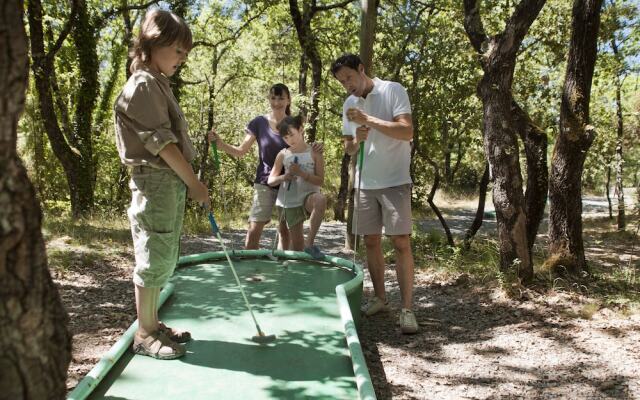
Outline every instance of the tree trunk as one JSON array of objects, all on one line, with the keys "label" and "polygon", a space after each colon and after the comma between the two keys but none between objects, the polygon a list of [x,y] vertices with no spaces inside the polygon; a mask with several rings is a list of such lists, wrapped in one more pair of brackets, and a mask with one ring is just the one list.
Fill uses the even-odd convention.
[{"label": "tree trunk", "polygon": [[605,187],[605,191],[608,204],[609,218],[609,219],[613,219],[613,214],[612,203],[610,193],[611,171],[611,167],[610,164],[607,168]]},{"label": "tree trunk", "polygon": [[527,166],[527,182],[525,194],[525,213],[527,217],[527,241],[529,248],[531,254],[540,224],[544,216],[545,207],[547,202],[548,188],[548,178],[547,151],[548,143],[546,133],[536,126],[525,111],[512,98],[512,109],[514,117],[514,123],[521,140],[524,144]]},{"label": "tree trunk", "polygon": [[[298,86],[300,95],[306,98],[308,94],[308,89],[307,85],[309,65],[308,60],[304,51],[300,56],[299,70],[298,77]],[[301,104],[299,108],[302,115],[306,116],[308,113],[308,105],[306,101]]]},{"label": "tree trunk", "polygon": [[440,172],[437,163],[436,163],[428,157],[426,157],[427,162],[434,168],[434,181],[429,194],[427,198],[427,202],[436,215],[444,230],[447,240],[449,246],[454,247],[455,243],[449,227],[447,223],[439,209],[433,201],[441,180]]},{"label": "tree trunk", "polygon": [[560,266],[573,272],[587,269],[582,236],[582,201],[581,190],[583,166],[588,151],[595,137],[595,128],[589,124],[589,106],[592,78],[597,55],[597,40],[600,21],[600,10],[603,0],[575,0],[573,5],[572,30],[560,115],[560,130],[553,153],[549,190],[550,209],[549,216],[549,257],[545,263],[548,268],[555,270]]},{"label": "tree trunk", "polygon": [[464,247],[468,249],[470,245],[473,238],[482,225],[484,217],[484,210],[486,198],[486,194],[490,178],[489,169],[488,163],[485,163],[485,168],[481,180],[479,184],[479,197],[478,204],[475,216],[473,221],[471,225],[467,230],[465,234],[464,241]]},{"label": "tree trunk", "polygon": [[340,175],[340,184],[336,200],[334,204],[334,218],[339,221],[344,222],[345,220],[345,210],[347,202],[348,187],[349,173],[349,166],[351,157],[345,153],[342,158],[341,162]]},{"label": "tree trunk", "polygon": [[451,158],[452,150],[453,150],[449,135],[449,124],[446,117],[443,117],[441,123],[441,138],[442,148],[444,159],[444,174],[445,182],[446,186],[450,187],[452,183],[453,179],[452,175]]},{"label": "tree trunk", "polygon": [[[182,91],[184,85],[184,81],[181,77],[181,72],[183,67],[182,63],[170,79],[172,83],[172,90],[175,98],[178,103],[180,102]],[[189,9],[192,5],[190,0],[175,0],[171,2],[172,4],[172,11],[178,16],[186,20],[187,13]]]},{"label": "tree trunk", "polygon": [[66,327],[67,317],[48,270],[44,241],[41,232],[41,213],[34,189],[16,152],[18,120],[24,108],[29,66],[27,40],[23,24],[23,1],[11,0],[0,6],[0,26],[7,28],[0,31],[0,48],[5,49],[0,56],[0,99],[0,372],[0,399],[64,399],[66,390],[66,372],[70,359],[71,345],[70,336]]},{"label": "tree trunk", "polygon": [[[72,36],[78,56],[79,89],[75,94],[74,127],[74,137],[73,146],[80,152],[79,159],[78,181],[83,183],[76,186],[79,204],[86,204],[87,209],[81,212],[90,211],[93,206],[96,174],[93,151],[93,114],[100,92],[100,87],[98,74],[99,64],[97,52],[97,37],[96,26],[92,23],[91,16],[87,7],[86,0],[78,0],[78,10],[76,16],[76,22],[72,31]],[[74,193],[70,193],[73,200]],[[89,184],[84,183],[85,179]]]},{"label": "tree trunk", "polygon": [[311,23],[314,16],[319,9],[315,7],[315,2],[309,4],[303,0],[303,9],[301,13],[296,0],[289,0],[290,12],[292,19],[296,29],[298,40],[304,55],[301,61],[301,70],[300,79],[303,79],[303,69],[306,69],[306,62],[310,63],[312,74],[312,84],[309,109],[306,115],[307,123],[305,132],[307,141],[311,142],[315,142],[316,138],[318,117],[319,113],[320,89],[322,81],[322,60],[319,54],[316,44],[316,39],[311,27]]},{"label": "tree trunk", "polygon": [[[115,201],[112,203],[115,210],[120,211],[125,209],[127,202],[127,198],[129,191],[128,187],[129,177],[129,173],[128,169],[125,165],[121,164],[119,166],[117,185],[115,192]],[[133,39],[133,24],[131,19],[130,10],[124,9],[122,13],[124,27],[123,42],[127,50],[125,56],[125,77],[127,81],[130,78],[131,74],[130,68],[133,60],[129,57],[128,51]],[[128,0],[121,0],[121,7],[126,8],[128,5]]]},{"label": "tree trunk", "polygon": [[623,167],[624,161],[623,154],[624,130],[623,109],[621,95],[621,88],[622,84],[619,76],[616,83],[616,105],[617,127],[616,150],[615,161],[616,183],[616,190],[618,205],[617,227],[619,231],[623,231],[626,227],[625,206],[624,192],[623,175]]},{"label": "tree trunk", "polygon": [[28,16],[33,63],[32,68],[35,80],[40,110],[45,128],[53,151],[64,169],[68,185],[73,216],[88,214],[93,208],[93,195],[95,180],[95,172],[92,148],[92,115],[99,87],[97,73],[98,64],[95,43],[95,36],[89,18],[84,0],[73,0],[71,23],[75,41],[78,48],[78,63],[82,84],[73,98],[76,107],[72,131],[64,133],[60,128],[54,106],[55,100],[52,91],[52,77],[55,76],[54,63],[55,50],[45,54],[43,28],[43,14],[40,0],[28,1]]},{"label": "tree trunk", "polygon": [[515,270],[519,278],[525,281],[530,280],[533,274],[531,247],[528,242],[526,209],[519,160],[519,148],[517,139],[518,123],[512,112],[512,93],[511,89],[517,54],[523,39],[545,3],[545,0],[522,0],[516,7],[503,32],[489,38],[484,31],[477,0],[464,0],[465,21],[464,26],[471,43],[481,56],[480,60],[484,74],[478,85],[478,96],[482,100],[484,117],[483,130],[484,148],[493,181],[493,199],[496,212],[500,255],[500,268],[504,271]]},{"label": "tree trunk", "polygon": [[[361,24],[359,37],[360,41],[359,51],[361,60],[370,77],[372,72],[373,47],[375,40],[375,32],[377,17],[377,12],[378,0],[361,0]],[[352,223],[354,216],[355,190],[353,189],[357,157],[351,157],[345,154],[342,161],[341,168],[341,181],[340,188],[347,187],[348,199],[347,218],[347,228],[345,234],[345,249],[350,250],[354,249],[359,239],[353,234]]]},{"label": "tree trunk", "polygon": [[373,46],[375,41],[375,37],[377,21],[377,14],[378,0],[361,0],[361,22],[359,38],[360,42],[359,49],[360,57],[365,67],[365,71],[368,76],[374,76],[373,65]]}]

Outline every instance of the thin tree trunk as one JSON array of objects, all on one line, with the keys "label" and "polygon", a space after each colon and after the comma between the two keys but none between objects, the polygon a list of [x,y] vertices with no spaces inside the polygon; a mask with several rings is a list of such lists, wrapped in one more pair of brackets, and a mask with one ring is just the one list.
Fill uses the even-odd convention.
[{"label": "thin tree trunk", "polygon": [[617,29],[612,32],[610,39],[610,43],[617,65],[615,81],[616,95],[615,101],[616,107],[616,115],[617,129],[615,155],[615,168],[616,176],[615,187],[618,203],[618,207],[617,226],[619,231],[623,231],[626,227],[625,206],[624,194],[623,169],[624,158],[623,155],[624,131],[623,103],[622,102],[622,87],[624,80],[624,57],[620,50],[620,43],[616,36],[616,32],[623,30],[615,4],[612,1],[612,16]]},{"label": "thin tree trunk", "polygon": [[[175,99],[180,102],[184,82],[181,76],[183,65],[180,65],[176,71],[171,78],[172,85],[172,89]],[[172,6],[172,11],[178,16],[186,20],[188,10],[191,5],[189,0],[174,0]]]},{"label": "thin tree trunk", "polygon": [[365,71],[368,76],[374,76],[373,65],[373,45],[375,41],[375,37],[377,21],[377,14],[378,0],[361,0],[361,21],[359,38],[360,40],[359,53],[361,59],[365,67]]},{"label": "thin tree trunk", "polygon": [[340,184],[337,197],[334,206],[334,216],[336,220],[343,222],[345,221],[345,210],[347,202],[348,187],[349,173],[349,166],[351,157],[345,153],[342,158],[341,162],[340,175]]},{"label": "thin tree trunk", "polygon": [[[372,62],[373,58],[373,46],[375,39],[375,33],[377,17],[377,8],[378,4],[377,0],[361,0],[361,22],[359,38],[360,39],[359,50],[361,60],[367,72],[371,75],[373,68]],[[341,190],[345,185],[348,189],[347,228],[345,233],[345,249],[352,250],[359,239],[353,234],[352,223],[354,216],[355,190],[353,189],[357,157],[351,157],[344,155],[341,167]],[[348,165],[348,172],[344,169]],[[349,182],[344,182],[346,177]]]},{"label": "thin tree trunk", "polygon": [[565,81],[563,91],[560,118],[560,131],[554,149],[551,170],[549,190],[550,209],[549,216],[549,256],[545,264],[548,269],[556,270],[561,266],[566,270],[575,272],[587,269],[582,234],[582,175],[584,163],[587,153],[595,137],[595,128],[589,124],[589,106],[592,78],[597,55],[597,40],[600,21],[600,10],[603,0],[575,0],[573,7],[572,30]]},{"label": "thin tree trunk", "polygon": [[486,199],[486,194],[489,182],[490,181],[489,164],[485,162],[485,168],[481,180],[479,184],[478,200],[478,204],[475,216],[473,221],[471,225],[467,230],[465,234],[464,241],[464,247],[468,249],[470,245],[473,238],[482,225],[484,217],[484,211]]},{"label": "thin tree trunk", "polygon": [[[129,57],[129,47],[132,46],[133,34],[133,23],[131,19],[130,10],[126,9],[128,2],[127,0],[120,0],[121,7],[124,9],[122,13],[124,28],[123,42],[126,47],[125,60],[125,76],[127,81],[130,78],[131,74],[130,68],[133,60]],[[114,204],[116,210],[121,211],[126,207],[128,193],[129,172],[127,167],[120,163],[119,168],[116,191],[115,200],[112,204]]]},{"label": "thin tree trunk", "polygon": [[28,46],[23,21],[24,3],[20,0],[9,0],[0,7],[0,26],[5,27],[0,32],[0,65],[0,98],[0,321],[0,399],[64,399],[66,390],[66,372],[70,360],[71,342],[66,326],[67,317],[48,270],[44,240],[41,231],[41,211],[34,190],[23,165],[16,152],[18,119],[24,108],[26,89],[28,85]]},{"label": "thin tree trunk", "polygon": [[617,127],[616,150],[615,161],[616,183],[616,191],[618,203],[617,227],[619,231],[623,231],[626,227],[625,206],[624,192],[623,175],[623,167],[624,159],[623,154],[624,130],[623,109],[621,95],[621,85],[622,87],[619,76],[618,79],[616,89],[616,105]]},{"label": "thin tree trunk", "polygon": [[427,198],[427,201],[431,209],[433,210],[441,224],[445,232],[447,240],[449,246],[454,247],[455,243],[449,227],[447,223],[439,209],[434,202],[434,198],[439,186],[441,178],[438,166],[435,162],[428,157],[426,157],[427,162],[434,168],[434,172],[435,174],[433,183],[429,194]]},{"label": "thin tree trunk", "polygon": [[[309,65],[308,60],[304,51],[300,56],[299,70],[298,77],[298,82],[299,92],[305,99],[308,94],[308,85],[307,87]],[[307,116],[309,108],[305,100],[299,107],[301,115]]]},{"label": "thin tree trunk", "polygon": [[493,199],[496,212],[500,252],[500,268],[504,271],[515,270],[519,278],[525,281],[530,280],[533,275],[531,248],[528,241],[526,208],[519,162],[519,149],[517,137],[518,123],[512,112],[512,84],[517,55],[523,39],[545,3],[545,0],[522,0],[517,5],[503,32],[495,36],[490,37],[486,35],[479,12],[480,7],[477,0],[464,0],[465,22],[465,29],[473,46],[481,56],[480,60],[484,75],[478,85],[478,95],[483,103],[484,122],[483,129],[484,148],[493,181]]},{"label": "thin tree trunk", "polygon": [[613,219],[613,214],[612,203],[610,193],[611,171],[611,166],[609,165],[608,164],[607,169],[605,187],[605,191],[608,204],[609,215],[609,219]]}]

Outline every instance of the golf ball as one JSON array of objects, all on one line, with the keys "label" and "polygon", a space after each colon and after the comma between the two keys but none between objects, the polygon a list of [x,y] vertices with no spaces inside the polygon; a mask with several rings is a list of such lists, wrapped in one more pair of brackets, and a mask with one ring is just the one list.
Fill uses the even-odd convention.
[{"label": "golf ball", "polygon": [[289,261],[283,261],[283,267],[287,268],[289,265]]}]

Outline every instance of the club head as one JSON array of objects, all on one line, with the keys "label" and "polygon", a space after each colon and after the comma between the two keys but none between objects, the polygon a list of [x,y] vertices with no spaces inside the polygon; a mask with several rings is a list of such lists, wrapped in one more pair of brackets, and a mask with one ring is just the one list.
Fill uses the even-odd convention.
[{"label": "club head", "polygon": [[266,335],[262,332],[260,332],[256,335],[255,335],[250,339],[254,342],[261,344],[268,344],[274,342],[276,339],[276,335],[272,334],[270,335]]}]

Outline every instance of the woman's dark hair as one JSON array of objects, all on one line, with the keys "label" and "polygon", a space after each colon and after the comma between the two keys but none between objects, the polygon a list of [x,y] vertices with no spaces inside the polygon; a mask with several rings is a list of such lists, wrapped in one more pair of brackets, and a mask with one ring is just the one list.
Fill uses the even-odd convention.
[{"label": "woman's dark hair", "polygon": [[286,116],[277,126],[278,131],[281,137],[287,137],[290,133],[290,128],[294,128],[300,130],[304,123],[304,118],[300,115],[295,116]]},{"label": "woman's dark hair", "polygon": [[[269,93],[270,95],[281,96],[286,95],[291,101],[291,97],[289,89],[285,84],[281,83],[276,83],[270,88]],[[290,104],[286,106],[285,113],[285,114],[289,116],[291,115],[291,109]]]},{"label": "woman's dark hair", "polygon": [[334,77],[335,77],[339,69],[343,67],[347,67],[357,71],[359,66],[362,62],[359,56],[355,54],[350,53],[346,53],[341,56],[334,61],[331,65],[331,71]]}]

